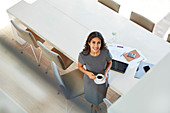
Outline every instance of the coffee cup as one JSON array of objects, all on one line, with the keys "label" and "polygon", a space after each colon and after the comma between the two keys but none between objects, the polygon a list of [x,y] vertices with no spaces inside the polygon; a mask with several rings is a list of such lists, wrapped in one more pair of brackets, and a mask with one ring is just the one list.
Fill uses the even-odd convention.
[{"label": "coffee cup", "polygon": [[98,79],[102,79],[103,77],[99,75],[100,76],[97,76]]},{"label": "coffee cup", "polygon": [[97,80],[98,81],[102,81],[104,77],[103,76],[102,74],[99,74],[96,76]]}]

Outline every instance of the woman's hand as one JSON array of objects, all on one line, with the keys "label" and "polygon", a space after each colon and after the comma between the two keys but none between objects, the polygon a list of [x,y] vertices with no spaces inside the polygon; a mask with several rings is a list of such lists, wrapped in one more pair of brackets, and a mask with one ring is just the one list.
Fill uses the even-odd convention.
[{"label": "woman's hand", "polygon": [[105,77],[105,83],[108,79],[107,74],[108,72],[106,70],[104,75]]},{"label": "woman's hand", "polygon": [[82,64],[79,62],[78,63],[78,69],[88,76],[90,79],[95,79],[96,77],[93,73],[88,71],[84,69]]},{"label": "woman's hand", "polygon": [[108,61],[107,63],[107,67],[104,74],[105,78],[105,83],[108,79],[107,74],[109,71],[112,65],[112,61]]},{"label": "woman's hand", "polygon": [[109,77],[105,76],[105,82],[109,79],[107,78]]},{"label": "woman's hand", "polygon": [[95,79],[97,77],[91,72],[87,72],[86,74],[88,75],[90,79]]}]

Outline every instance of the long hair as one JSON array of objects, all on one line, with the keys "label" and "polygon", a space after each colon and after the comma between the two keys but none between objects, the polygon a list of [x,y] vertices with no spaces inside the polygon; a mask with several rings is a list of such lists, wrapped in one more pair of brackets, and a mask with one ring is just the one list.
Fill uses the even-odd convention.
[{"label": "long hair", "polygon": [[105,43],[104,40],[103,36],[101,35],[102,34],[96,31],[95,31],[91,33],[90,33],[86,41],[84,48],[82,52],[83,55],[87,56],[90,52],[90,48],[89,44],[92,39],[96,37],[98,37],[101,41],[101,45],[100,50],[105,49],[107,48]]}]

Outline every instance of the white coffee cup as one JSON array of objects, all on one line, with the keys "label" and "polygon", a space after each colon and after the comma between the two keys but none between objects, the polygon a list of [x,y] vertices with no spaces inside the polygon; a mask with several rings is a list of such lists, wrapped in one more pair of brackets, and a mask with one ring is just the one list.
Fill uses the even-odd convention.
[{"label": "white coffee cup", "polygon": [[95,79],[94,80],[95,83],[97,84],[101,84],[105,83],[105,76],[102,74],[97,74]]},{"label": "white coffee cup", "polygon": [[98,74],[97,77],[96,75],[97,81],[103,81],[104,77],[102,74]]}]

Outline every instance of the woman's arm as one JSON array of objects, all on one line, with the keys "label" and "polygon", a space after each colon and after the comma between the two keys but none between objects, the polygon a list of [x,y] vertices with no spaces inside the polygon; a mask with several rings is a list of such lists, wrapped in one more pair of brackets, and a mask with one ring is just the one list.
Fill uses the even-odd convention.
[{"label": "woman's arm", "polygon": [[107,81],[108,80],[107,75],[107,74],[110,69],[112,65],[112,61],[108,61],[107,64],[106,69],[104,74],[105,76],[105,81]]},{"label": "woman's arm", "polygon": [[95,79],[96,77],[93,73],[88,71],[84,69],[82,64],[79,62],[78,63],[78,69],[85,74],[89,76],[90,79]]}]

